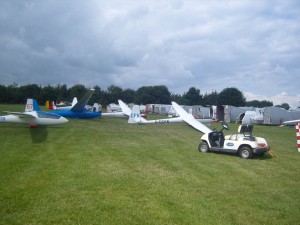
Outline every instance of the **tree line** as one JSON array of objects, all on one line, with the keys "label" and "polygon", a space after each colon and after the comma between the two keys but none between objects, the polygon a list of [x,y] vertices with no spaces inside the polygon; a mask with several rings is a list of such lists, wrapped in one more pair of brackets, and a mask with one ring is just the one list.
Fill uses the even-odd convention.
[{"label": "tree line", "polygon": [[[252,101],[246,101],[244,95],[241,91],[234,87],[223,89],[219,94],[216,90],[209,93],[202,94],[198,88],[194,87],[189,88],[189,90],[183,94],[177,94],[171,93],[165,85],[149,86],[143,86],[135,90],[129,88],[125,89],[114,85],[109,86],[106,90],[102,90],[98,85],[92,87],[95,91],[88,103],[92,104],[96,102],[100,104],[104,107],[111,103],[117,103],[118,98],[127,103],[144,104],[170,104],[171,100],[183,105],[200,105],[204,106],[215,105],[230,105],[239,107],[250,106],[262,108],[268,106],[273,106],[273,102],[267,101],[260,101],[256,100]],[[13,104],[24,104],[27,98],[33,98],[37,100],[39,104],[44,105],[46,100],[58,102],[63,101],[72,101],[73,97],[81,98],[91,87],[85,87],[84,85],[78,84],[68,88],[66,84],[51,85],[43,86],[35,84],[29,84],[20,86],[15,83],[7,86],[0,84],[0,103]],[[289,108],[289,104],[285,103],[279,107]]]}]

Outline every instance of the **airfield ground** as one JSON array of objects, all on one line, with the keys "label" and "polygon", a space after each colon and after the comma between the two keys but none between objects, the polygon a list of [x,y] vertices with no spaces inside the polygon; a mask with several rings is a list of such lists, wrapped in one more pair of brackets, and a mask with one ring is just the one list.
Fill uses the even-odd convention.
[{"label": "airfield ground", "polygon": [[[290,127],[266,126],[254,126],[254,135],[265,137],[279,159],[275,159],[268,155],[247,160],[234,155],[210,153],[199,153],[197,149],[201,134],[184,123],[149,125],[129,125],[126,119],[108,118],[87,120],[71,120],[67,124],[45,127],[29,128],[25,125],[13,124],[0,124],[0,224],[163,224],[257,224],[300,224],[300,155],[297,151],[296,144],[295,129]],[[0,110],[23,111],[24,106],[0,105]],[[238,125],[229,123],[230,129],[226,134],[236,132]],[[221,124],[212,124],[211,127],[220,128]]]}]

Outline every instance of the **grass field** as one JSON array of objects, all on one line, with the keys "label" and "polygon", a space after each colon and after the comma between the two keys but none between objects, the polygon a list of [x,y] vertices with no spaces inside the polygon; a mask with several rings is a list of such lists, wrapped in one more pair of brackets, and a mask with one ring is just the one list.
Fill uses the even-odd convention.
[{"label": "grass field", "polygon": [[[173,224],[278,224],[283,225],[300,224],[300,153],[297,152],[294,128],[271,126],[254,126],[254,135],[265,137],[279,159],[275,159],[268,155],[247,160],[242,159],[235,155],[211,153],[199,153],[197,149],[201,134],[184,123],[178,123],[163,125],[129,125],[126,119],[103,118],[90,120],[71,120],[67,124],[55,126],[30,128],[24,125],[12,124],[0,124],[0,224]],[[0,110],[23,111],[24,106],[0,105]],[[229,123],[231,130],[225,133],[236,132],[238,125]],[[220,124],[213,124],[212,127],[220,128]]]}]

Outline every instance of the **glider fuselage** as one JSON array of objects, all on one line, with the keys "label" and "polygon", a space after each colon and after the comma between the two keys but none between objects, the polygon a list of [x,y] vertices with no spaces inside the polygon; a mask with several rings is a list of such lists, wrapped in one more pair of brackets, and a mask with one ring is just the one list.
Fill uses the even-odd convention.
[{"label": "glider fuselage", "polygon": [[101,116],[101,112],[95,112],[84,110],[83,110],[79,112],[75,112],[71,110],[52,110],[51,112],[55,113],[56,114],[60,115],[64,117],[71,118],[83,119],[87,119],[96,118]]},{"label": "glider fuselage", "polygon": [[43,112],[39,112],[33,111],[31,112],[27,112],[22,115],[21,114],[17,115],[12,114],[8,115],[4,115],[0,116],[0,122],[3,123],[16,123],[32,125],[51,125],[62,124],[68,122],[68,120],[62,116],[51,113]]}]

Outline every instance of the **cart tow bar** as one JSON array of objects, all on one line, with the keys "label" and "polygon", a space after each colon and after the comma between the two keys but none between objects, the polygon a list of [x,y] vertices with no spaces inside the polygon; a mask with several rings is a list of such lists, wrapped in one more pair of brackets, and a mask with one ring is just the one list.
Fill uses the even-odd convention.
[{"label": "cart tow bar", "polygon": [[275,159],[278,159],[277,155],[275,154],[271,148],[270,146],[269,148],[269,152],[268,150],[269,155]]}]

